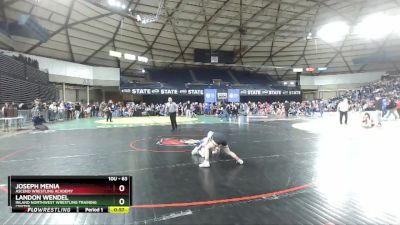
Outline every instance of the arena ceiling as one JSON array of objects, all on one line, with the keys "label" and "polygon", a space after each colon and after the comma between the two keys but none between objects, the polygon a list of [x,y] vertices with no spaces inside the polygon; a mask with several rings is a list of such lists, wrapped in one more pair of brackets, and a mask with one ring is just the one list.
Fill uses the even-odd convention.
[{"label": "arena ceiling", "polygon": [[[49,32],[50,38],[45,44],[33,39],[13,35],[15,51],[92,65],[120,67],[123,74],[134,74],[143,68],[154,67],[163,68],[193,65],[194,48],[235,51],[235,68],[245,67],[250,70],[269,73],[283,79],[291,79],[295,76],[290,67],[327,67],[329,73],[341,73],[384,70],[398,71],[400,67],[395,62],[385,63],[354,64],[352,59],[366,56],[396,53],[400,48],[399,35],[392,32],[384,38],[378,39],[361,38],[351,32],[356,24],[368,15],[381,12],[399,16],[400,0],[165,0],[158,21],[151,23],[143,24],[137,21],[135,15],[148,15],[156,13],[161,0],[118,0],[127,6],[126,9],[111,7],[106,0],[2,0],[0,20],[8,22],[16,21],[21,14],[31,14]],[[320,38],[306,38],[311,31],[313,37],[323,25],[336,21],[345,21],[350,27],[350,32],[340,41],[329,43]],[[146,64],[135,61],[130,61],[109,56],[109,49],[148,57],[150,61]],[[246,33],[241,32],[241,27],[245,29]]]}]

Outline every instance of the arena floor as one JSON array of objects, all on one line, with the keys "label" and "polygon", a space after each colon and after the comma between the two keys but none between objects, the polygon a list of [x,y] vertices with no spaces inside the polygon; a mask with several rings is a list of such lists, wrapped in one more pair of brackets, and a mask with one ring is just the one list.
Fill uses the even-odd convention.
[{"label": "arena floor", "polygon": [[[400,182],[398,178],[399,165],[398,133],[400,122],[385,122],[383,128],[361,129],[358,125],[358,119],[351,115],[349,125],[339,125],[335,114],[322,119],[304,120],[247,120],[223,122],[216,118],[200,118],[181,121],[177,132],[171,132],[168,124],[155,118],[138,119],[130,118],[122,120],[115,118],[112,125],[96,120],[73,121],[53,124],[48,132],[30,132],[0,138],[0,224],[396,224],[400,223],[400,213],[399,198]],[[7,204],[7,190],[6,183],[8,175],[117,175],[132,175],[134,203],[128,215],[93,214],[11,214]],[[246,162],[242,166],[222,155],[212,158],[211,168],[197,168],[201,158],[191,155],[192,146],[173,146],[159,145],[162,138],[191,139],[201,139],[209,130],[218,131],[227,134],[231,148]]]}]

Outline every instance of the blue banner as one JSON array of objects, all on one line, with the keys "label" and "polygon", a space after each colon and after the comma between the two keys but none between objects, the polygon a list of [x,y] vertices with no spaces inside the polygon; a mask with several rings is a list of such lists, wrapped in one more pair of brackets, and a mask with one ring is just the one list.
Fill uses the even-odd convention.
[{"label": "blue banner", "polygon": [[217,101],[217,89],[204,89],[204,102],[207,103],[216,103]]},{"label": "blue banner", "polygon": [[228,102],[236,103],[240,102],[240,89],[228,89]]}]

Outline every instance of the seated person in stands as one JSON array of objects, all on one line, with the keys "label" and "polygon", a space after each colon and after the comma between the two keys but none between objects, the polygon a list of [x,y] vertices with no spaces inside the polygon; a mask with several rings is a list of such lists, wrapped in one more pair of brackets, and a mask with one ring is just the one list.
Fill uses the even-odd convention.
[{"label": "seated person in stands", "polygon": [[362,121],[362,127],[367,128],[372,128],[374,126],[374,122],[369,113],[365,113]]},{"label": "seated person in stands", "polygon": [[48,130],[48,127],[42,124],[47,122],[45,120],[42,113],[40,113],[39,116],[37,116],[33,117],[32,121],[35,128],[35,129],[43,131],[46,130]]}]

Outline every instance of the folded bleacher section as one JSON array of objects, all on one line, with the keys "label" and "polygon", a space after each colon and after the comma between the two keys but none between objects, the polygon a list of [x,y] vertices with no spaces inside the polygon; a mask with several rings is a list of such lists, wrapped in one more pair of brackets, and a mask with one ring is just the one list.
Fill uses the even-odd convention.
[{"label": "folded bleacher section", "polygon": [[248,71],[238,71],[212,67],[205,68],[193,67],[191,68],[184,68],[180,69],[176,68],[164,70],[148,69],[148,73],[145,82],[135,81],[130,81],[121,79],[120,89],[131,88],[167,88],[171,89],[194,88],[213,88],[218,87],[252,89],[258,89],[279,87],[282,88],[272,77],[267,74],[261,74]]},{"label": "folded bleacher section", "polygon": [[234,83],[234,81],[230,76],[227,70],[217,69],[199,68],[201,69],[194,69],[192,70],[194,73],[196,77],[197,81],[208,84],[213,82],[213,80],[221,80],[224,82],[230,83]]},{"label": "folded bleacher section", "polygon": [[167,70],[150,70],[149,73],[150,81],[157,82],[159,82],[169,84],[183,84],[193,82],[191,75],[189,70],[171,69]]},{"label": "folded bleacher section", "polygon": [[215,68],[191,68],[189,69],[179,69],[157,70],[149,70],[148,82],[158,82],[162,83],[166,86],[173,85],[183,85],[189,83],[202,84],[206,85],[213,84],[215,80],[218,80],[225,84],[239,85],[242,84],[254,84],[269,85],[276,84],[276,82],[273,78],[266,74],[262,74],[254,73],[247,71],[239,71],[223,69]]},{"label": "folded bleacher section", "polygon": [[58,100],[58,91],[54,85],[49,82],[49,76],[48,74],[6,55],[0,54],[0,104],[4,104],[5,102],[26,103],[26,104],[31,103],[34,99],[39,98],[43,101],[53,101]]},{"label": "folded bleacher section", "polygon": [[235,76],[239,83],[244,84],[271,84],[275,83],[275,82],[273,78],[266,74],[258,74],[247,71],[232,71],[233,75]]}]

